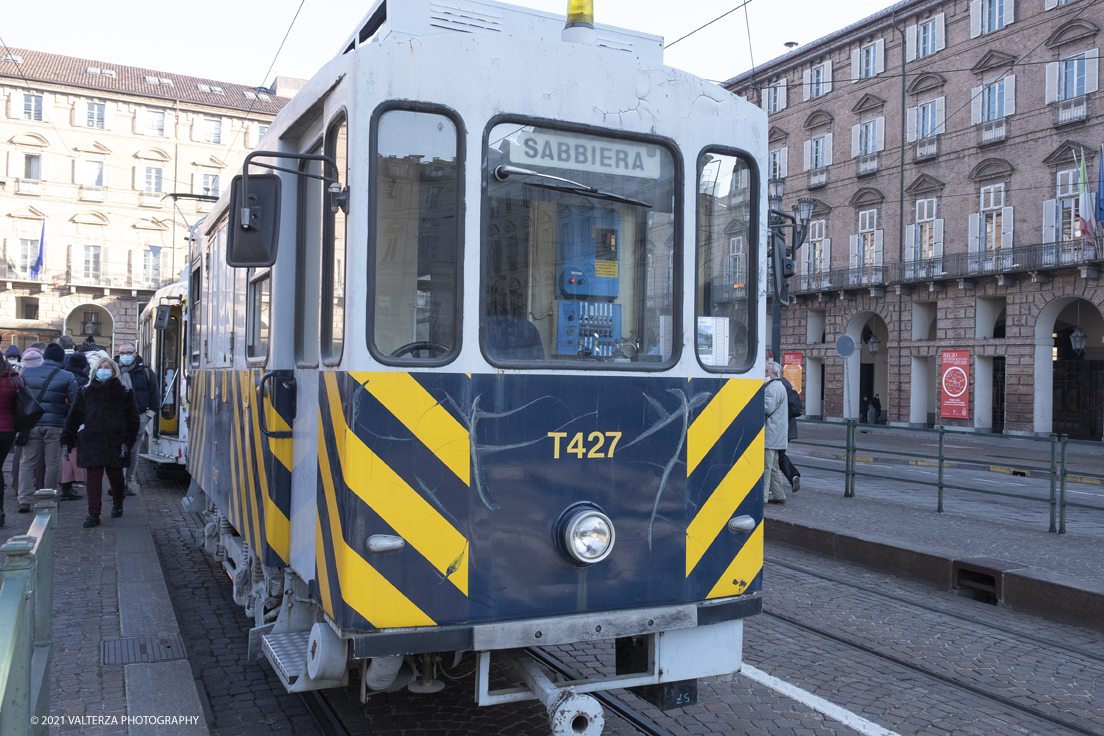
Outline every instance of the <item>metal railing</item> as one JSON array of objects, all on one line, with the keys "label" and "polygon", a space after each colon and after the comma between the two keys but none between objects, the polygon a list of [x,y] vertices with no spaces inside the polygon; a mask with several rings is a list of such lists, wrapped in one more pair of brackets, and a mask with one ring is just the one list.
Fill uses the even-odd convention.
[{"label": "metal railing", "polygon": [[980,134],[979,145],[985,145],[1005,140],[1008,133],[1008,121],[1004,118],[981,123]]},{"label": "metal railing", "polygon": [[883,288],[887,285],[885,269],[882,265],[874,265],[848,269],[835,269],[831,271],[796,276],[791,279],[790,290],[794,293],[856,289]]},{"label": "metal railing", "polygon": [[857,171],[857,176],[861,177],[877,173],[878,169],[878,154],[873,154],[863,155],[858,158]]},{"label": "metal railing", "polygon": [[966,278],[977,276],[1032,272],[1058,268],[1087,266],[1104,259],[1104,237],[1094,241],[1074,240],[1037,244],[979,252],[945,255],[939,258],[924,259],[886,265],[886,280],[890,283]]},{"label": "metal railing", "polygon": [[[1095,484],[1104,483],[1104,475],[1085,471],[1071,472],[1068,453],[1070,446],[1082,446],[1099,450],[1102,442],[1072,440],[1066,435],[1051,434],[1047,437],[1016,437],[1015,441],[1046,443],[1049,451],[1049,466],[1040,466],[1001,460],[1000,465],[1002,472],[1027,475],[1039,474],[1048,477],[1050,485],[1049,498],[1044,498],[1001,490],[993,490],[947,483],[946,472],[949,468],[988,469],[995,465],[991,460],[947,456],[946,451],[946,428],[940,425],[934,429],[862,424],[862,431],[869,433],[914,433],[938,435],[937,455],[891,449],[883,445],[860,447],[857,440],[857,431],[860,426],[854,419],[843,422],[846,431],[844,445],[796,439],[789,444],[843,450],[844,469],[808,465],[811,469],[844,474],[844,498],[855,498],[857,478],[864,477],[886,481],[886,475],[857,471],[858,462],[876,462],[874,455],[910,458],[910,464],[937,468],[936,480],[930,481],[910,477],[905,483],[936,488],[936,512],[944,513],[945,491],[949,490],[1023,500],[1049,504],[1049,533],[1065,534],[1068,508],[1104,511],[1104,506],[1074,502],[1067,498],[1067,483],[1072,481]],[[800,424],[840,427],[838,422],[801,419]],[[963,432],[951,431],[958,438]]]},{"label": "metal railing", "polygon": [[5,736],[44,735],[48,732],[47,719],[31,718],[49,713],[49,703],[52,657],[52,623],[54,548],[58,493],[53,490],[36,491],[35,517],[27,534],[11,537],[0,548],[6,559],[0,569],[0,733]]},{"label": "metal railing", "polygon": [[915,161],[924,160],[938,156],[939,150],[939,138],[936,136],[930,136],[920,140],[916,145],[915,152]]},{"label": "metal railing", "polygon": [[1060,101],[1056,104],[1055,119],[1055,125],[1063,125],[1082,121],[1088,118],[1088,96],[1081,96],[1076,98]]}]

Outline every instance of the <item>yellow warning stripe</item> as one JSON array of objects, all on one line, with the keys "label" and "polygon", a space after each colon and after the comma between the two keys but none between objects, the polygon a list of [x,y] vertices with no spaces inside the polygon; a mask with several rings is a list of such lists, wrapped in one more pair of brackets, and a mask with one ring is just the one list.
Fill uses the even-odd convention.
[{"label": "yellow warning stripe", "polygon": [[729,379],[690,426],[687,435],[687,476],[691,475],[700,462],[709,452],[739,414],[754,397],[762,386],[762,382],[750,379]]},{"label": "yellow warning stripe", "polygon": [[[332,473],[324,437],[324,424],[319,410],[318,423],[318,448],[319,470],[322,478],[330,529],[330,542],[333,546],[342,599],[374,626],[380,628],[389,628],[428,625],[436,625],[434,621],[407,598],[345,542],[339,520]],[[324,554],[319,553],[318,559],[325,561]]]},{"label": "yellow warning stripe", "polygon": [[334,373],[328,371],[325,375],[326,390],[343,478],[350,489],[464,594],[468,595],[468,544],[466,539],[427,501],[370,449],[346,426]]},{"label": "yellow warning stripe", "polygon": [[722,532],[736,510],[764,475],[764,459],[765,432],[761,430],[738,461],[732,465],[728,472],[702,506],[688,527],[686,533],[686,576],[690,574],[718,535]]},{"label": "yellow warning stripe", "polygon": [[358,372],[349,374],[370,393],[401,422],[463,482],[470,487],[470,439],[468,431],[427,391],[410,374],[401,372]]},{"label": "yellow warning stripe", "polygon": [[[267,437],[269,450],[278,461],[291,473],[293,463],[292,439],[279,439]],[[271,397],[267,396],[264,399],[264,410],[266,414],[266,426],[270,432],[286,432],[291,431],[290,427],[275,408],[271,401]]]},{"label": "yellow warning stripe", "polygon": [[242,372],[235,372],[234,388],[235,424],[235,439],[238,446],[239,460],[241,471],[243,493],[248,493],[249,503],[253,521],[253,539],[252,544],[255,550],[260,551],[263,543],[264,537],[261,530],[262,524],[259,512],[256,489],[252,471],[252,458],[246,447],[246,434],[243,422],[243,403],[241,378]]},{"label": "yellow warning stripe", "polygon": [[318,575],[319,592],[324,610],[332,619],[334,616],[329,577],[325,552],[325,547],[320,518],[320,513],[316,508],[316,564]]},{"label": "yellow warning stripe", "polygon": [[738,595],[744,593],[763,567],[764,531],[764,526],[761,522],[713,588],[706,597],[710,599]]},{"label": "yellow warning stripe", "polygon": [[247,372],[243,379],[252,391],[248,409],[252,432],[251,449],[256,461],[258,483],[263,497],[266,539],[269,545],[285,563],[290,562],[290,523],[288,518],[271,498],[264,459],[262,438],[259,425],[259,413],[262,409],[257,405],[254,379],[251,372]]}]

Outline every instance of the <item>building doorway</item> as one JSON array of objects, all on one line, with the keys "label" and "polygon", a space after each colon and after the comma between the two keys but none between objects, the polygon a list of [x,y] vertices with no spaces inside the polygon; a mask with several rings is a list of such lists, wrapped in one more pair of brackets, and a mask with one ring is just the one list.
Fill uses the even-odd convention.
[{"label": "building doorway", "polygon": [[1005,411],[1006,357],[996,355],[993,359],[992,413],[992,422],[991,427],[993,433],[1004,433]]},{"label": "building doorway", "polygon": [[861,312],[850,320],[846,333],[856,341],[856,349],[850,358],[845,359],[848,377],[848,405],[844,411],[844,417],[866,421],[864,398],[872,402],[876,395],[881,406],[879,422],[885,424],[890,417],[891,404],[888,392],[889,383],[888,356],[890,349],[888,328],[884,320],[873,311]]},{"label": "building doorway", "polygon": [[70,336],[78,346],[91,337],[100,348],[114,355],[113,333],[114,329],[114,321],[111,315],[103,306],[87,303],[76,306],[65,319],[64,326],[64,334]]},{"label": "building doorway", "polygon": [[1035,433],[1040,434],[1068,434],[1071,438],[1101,440],[1104,435],[1104,319],[1100,311],[1091,301],[1075,297],[1062,297],[1052,301],[1040,313],[1036,326],[1035,394]]}]

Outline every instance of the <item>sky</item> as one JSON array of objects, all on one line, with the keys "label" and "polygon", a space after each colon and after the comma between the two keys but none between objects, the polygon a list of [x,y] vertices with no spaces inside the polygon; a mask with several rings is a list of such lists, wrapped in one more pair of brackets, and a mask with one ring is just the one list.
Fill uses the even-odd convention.
[{"label": "sky", "polygon": [[[7,1],[0,19],[0,37],[9,46],[249,85],[270,84],[276,75],[307,79],[335,54],[372,5],[370,0],[192,0],[182,3],[116,0],[94,3],[72,0]],[[788,40],[804,45],[886,7],[891,0],[747,0],[749,4],[666,50],[665,63],[714,81],[722,81],[785,53]],[[595,0],[595,22],[661,35],[668,44],[738,6],[742,0]],[[564,15],[568,0],[513,0],[513,4]],[[301,2],[302,7],[271,72],[267,72]]]}]

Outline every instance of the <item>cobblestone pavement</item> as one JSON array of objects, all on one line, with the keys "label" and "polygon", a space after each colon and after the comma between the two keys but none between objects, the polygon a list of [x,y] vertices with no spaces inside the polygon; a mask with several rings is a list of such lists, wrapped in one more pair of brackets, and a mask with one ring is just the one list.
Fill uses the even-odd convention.
[{"label": "cobblestone pavement", "polygon": [[[971,601],[924,586],[768,543],[766,609],[1006,697],[1104,734],[1104,663],[1011,635],[809,576],[773,563],[784,562],[862,585],[1104,657],[1102,636]],[[195,545],[196,518],[181,511],[182,487],[157,481],[147,466],[140,475],[153,533],[193,670],[209,700],[211,734],[320,733],[299,697],[286,694],[267,662],[246,661],[246,635],[252,622],[232,600],[226,574]],[[1061,734],[1063,729],[1004,705],[767,616],[750,619],[745,629],[745,662],[902,734]],[[504,734],[509,736],[548,733],[543,708],[534,702],[483,708],[475,706],[471,655],[457,667],[446,691],[433,697],[404,692],[376,695],[362,706],[353,690],[327,692],[327,697],[351,734]],[[744,676],[702,679],[697,705],[664,714],[625,691],[611,692],[674,734],[750,734],[756,736],[823,736],[854,733],[851,729]],[[549,652],[585,674],[613,672],[613,643],[549,648]],[[607,713],[607,734],[622,736],[638,733],[630,725]],[[64,678],[59,667],[54,678],[60,688]],[[105,635],[91,630],[81,641]],[[95,555],[91,548],[74,554]]]}]

